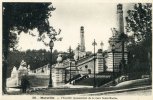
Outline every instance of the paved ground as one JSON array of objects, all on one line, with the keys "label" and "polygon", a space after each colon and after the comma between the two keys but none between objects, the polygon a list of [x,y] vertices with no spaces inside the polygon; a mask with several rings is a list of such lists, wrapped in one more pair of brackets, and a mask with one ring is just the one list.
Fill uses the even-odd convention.
[{"label": "paved ground", "polygon": [[[119,84],[116,86],[104,87],[100,87],[94,88],[91,86],[76,85],[68,84],[58,87],[49,88],[45,87],[33,87],[25,94],[30,95],[71,95],[80,94],[78,95],[82,94],[85,95],[83,94],[98,95],[114,93],[119,93],[127,91],[129,92],[129,90],[132,91],[151,89],[151,85],[149,85],[149,81],[144,80],[146,79],[141,80],[143,79],[137,79],[139,80],[134,80],[123,82]],[[22,92],[18,89],[14,90],[10,90],[9,88],[9,93],[7,94],[14,95],[22,95]],[[145,91],[146,94],[149,91]],[[130,92],[129,94],[133,94],[133,91],[132,93]],[[142,93],[144,92],[140,92],[140,94]],[[133,89],[134,88],[136,89]],[[130,90],[131,89],[133,90]]]},{"label": "paved ground", "polygon": [[[144,92],[147,96],[148,93],[148,95],[152,92],[148,92],[152,90],[151,86],[139,86],[141,87],[127,88],[117,88],[113,87],[109,88],[88,88],[90,87],[86,88],[45,88],[37,89],[33,91],[30,91],[25,94],[30,95],[83,95],[81,96],[88,95],[105,95],[103,94],[107,95],[112,94],[116,95],[116,93],[121,93],[122,95],[122,93],[126,95],[127,94],[132,94],[134,93],[132,92],[137,93],[135,92],[134,91],[138,91],[137,94],[138,92],[138,95],[143,94],[143,89],[144,91]],[[24,94],[20,91],[13,91],[8,93],[10,95],[26,95]],[[140,93],[139,91],[140,90]]]},{"label": "paved ground", "polygon": [[152,94],[152,90],[150,89],[146,90],[143,90],[131,91],[119,93],[106,94],[106,95],[111,96],[111,95],[116,96],[122,96],[126,95],[137,96],[150,96]]},{"label": "paved ground", "polygon": [[101,95],[110,96],[150,96],[152,93],[152,89],[143,89],[145,90],[140,90],[130,91],[126,91],[118,93],[105,93],[101,92],[103,93],[100,92],[92,94],[84,94],[84,96],[97,96]]}]

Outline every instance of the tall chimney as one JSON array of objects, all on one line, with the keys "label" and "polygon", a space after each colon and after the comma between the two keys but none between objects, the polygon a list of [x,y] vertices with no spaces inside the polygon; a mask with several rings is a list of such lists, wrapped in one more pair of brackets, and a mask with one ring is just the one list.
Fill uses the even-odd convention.
[{"label": "tall chimney", "polygon": [[81,39],[80,44],[80,51],[84,52],[85,50],[85,45],[84,32],[84,28],[85,27],[81,26],[80,31],[80,41]]},{"label": "tall chimney", "polygon": [[117,7],[117,30],[118,30],[120,34],[124,33],[124,24],[123,15],[122,4],[118,4]]}]

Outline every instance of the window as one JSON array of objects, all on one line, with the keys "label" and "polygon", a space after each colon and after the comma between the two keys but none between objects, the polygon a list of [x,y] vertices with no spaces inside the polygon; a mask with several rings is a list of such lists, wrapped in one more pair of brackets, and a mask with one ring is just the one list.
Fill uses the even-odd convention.
[{"label": "window", "polygon": [[86,66],[85,64],[85,68],[88,68],[87,64]]},{"label": "window", "polygon": [[91,74],[91,69],[88,69],[88,74]]}]

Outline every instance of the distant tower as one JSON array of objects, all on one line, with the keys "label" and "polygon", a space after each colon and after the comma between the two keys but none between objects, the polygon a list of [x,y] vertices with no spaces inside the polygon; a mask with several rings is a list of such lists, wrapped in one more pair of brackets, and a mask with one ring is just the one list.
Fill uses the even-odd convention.
[{"label": "distant tower", "polygon": [[76,49],[75,52],[74,58],[75,60],[79,60],[85,57],[86,55],[85,48],[85,44],[84,31],[84,27],[82,25],[80,28],[80,43]]},{"label": "distant tower", "polygon": [[81,26],[80,31],[80,41],[81,39],[80,44],[80,51],[84,52],[85,50],[85,45],[84,32],[84,28],[85,27]]},{"label": "distant tower", "polygon": [[117,7],[117,31],[118,29],[119,33],[123,33],[124,31],[124,24],[123,15],[122,4],[118,4]]}]

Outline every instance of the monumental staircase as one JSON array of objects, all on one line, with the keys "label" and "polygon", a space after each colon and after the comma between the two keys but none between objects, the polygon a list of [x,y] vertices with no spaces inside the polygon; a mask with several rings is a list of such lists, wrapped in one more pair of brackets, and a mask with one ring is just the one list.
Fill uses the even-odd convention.
[{"label": "monumental staircase", "polygon": [[[83,75],[79,74],[77,75],[70,80],[66,82],[69,83],[71,82],[73,85],[80,85],[89,86],[93,86],[94,84],[94,75],[92,74],[89,75],[85,74]],[[105,73],[100,73],[95,75],[95,82],[97,87],[99,87],[109,83],[111,83],[112,79],[115,78],[119,77],[118,73],[115,73],[116,76],[114,78],[112,72],[103,72]]]}]

